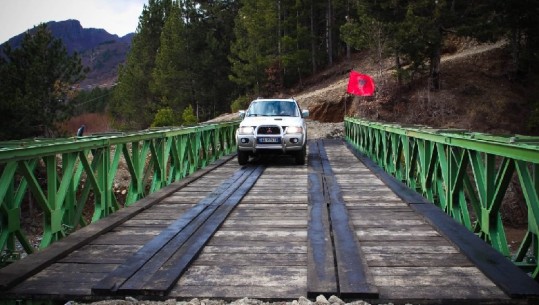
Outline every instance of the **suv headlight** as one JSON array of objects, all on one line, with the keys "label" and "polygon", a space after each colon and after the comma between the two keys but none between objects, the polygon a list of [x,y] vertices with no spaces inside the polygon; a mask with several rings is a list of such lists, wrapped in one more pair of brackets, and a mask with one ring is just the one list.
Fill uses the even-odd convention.
[{"label": "suv headlight", "polygon": [[300,126],[289,126],[288,128],[287,126],[285,133],[288,134],[298,134],[303,133],[303,128]]},{"label": "suv headlight", "polygon": [[240,126],[239,129],[238,133],[241,135],[252,135],[254,132],[254,128],[250,126]]}]

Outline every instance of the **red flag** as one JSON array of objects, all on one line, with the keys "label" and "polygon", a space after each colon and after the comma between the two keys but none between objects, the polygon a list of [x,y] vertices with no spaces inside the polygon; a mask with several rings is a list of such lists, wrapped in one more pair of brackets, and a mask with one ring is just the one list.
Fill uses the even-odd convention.
[{"label": "red flag", "polygon": [[374,94],[375,86],[373,79],[369,75],[361,74],[357,72],[352,70],[350,73],[349,81],[348,85],[347,92],[355,95],[364,96],[371,96]]}]

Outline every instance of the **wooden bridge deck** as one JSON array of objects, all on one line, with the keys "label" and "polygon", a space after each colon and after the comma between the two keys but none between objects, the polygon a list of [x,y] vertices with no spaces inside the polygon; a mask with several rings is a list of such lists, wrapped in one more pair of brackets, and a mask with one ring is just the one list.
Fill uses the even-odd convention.
[{"label": "wooden bridge deck", "polygon": [[[450,219],[439,215],[425,203],[406,193],[399,192],[400,186],[356,159],[351,151],[340,141],[312,142],[309,151],[309,166],[295,166],[285,158],[270,162],[260,161],[247,167],[260,167],[261,175],[242,178],[255,184],[234,203],[235,193],[219,201],[220,194],[233,187],[240,168],[235,159],[224,159],[206,169],[88,227],[78,231],[47,249],[0,270],[0,300],[36,299],[85,301],[125,297],[165,299],[217,298],[234,299],[246,297],[271,300],[296,299],[301,296],[338,295],[345,299],[363,299],[370,302],[463,304],[468,303],[536,304],[539,293],[539,285],[498,254],[490,252],[471,233],[457,229]],[[184,241],[167,255],[161,252],[167,243],[177,241],[206,210],[199,208],[205,201],[220,202],[206,222],[193,229],[193,236],[209,236],[206,241]],[[194,258],[186,263],[181,260],[190,255]],[[222,223],[210,217],[225,217]]]}]

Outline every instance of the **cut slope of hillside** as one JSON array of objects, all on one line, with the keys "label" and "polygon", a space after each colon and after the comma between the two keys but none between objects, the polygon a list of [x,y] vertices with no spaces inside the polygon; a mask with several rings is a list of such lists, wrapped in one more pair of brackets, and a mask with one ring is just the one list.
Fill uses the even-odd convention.
[{"label": "cut slope of hillside", "polygon": [[[474,42],[454,39],[445,47],[446,51],[442,58],[441,71],[442,88],[437,91],[428,90],[429,86],[428,76],[418,77],[404,86],[398,86],[394,74],[394,67],[389,59],[377,66],[368,53],[359,53],[308,79],[302,90],[293,90],[289,93],[296,98],[303,107],[310,110],[312,119],[324,122],[341,122],[345,112],[351,116],[358,116],[368,119],[381,121],[423,125],[445,128],[458,128],[491,133],[528,133],[527,118],[530,112],[527,100],[527,90],[523,85],[511,81],[507,74],[510,58],[507,48],[507,44],[503,41],[491,44],[478,44]],[[376,82],[377,90],[375,97],[362,97],[352,96],[345,93],[350,69],[371,75]]]}]

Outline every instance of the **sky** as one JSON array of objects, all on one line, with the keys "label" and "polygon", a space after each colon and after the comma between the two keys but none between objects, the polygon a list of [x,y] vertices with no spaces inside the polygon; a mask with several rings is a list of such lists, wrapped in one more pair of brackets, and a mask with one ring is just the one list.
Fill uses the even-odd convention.
[{"label": "sky", "polygon": [[111,34],[115,34],[121,37],[131,32],[135,32],[138,25],[138,20],[145,4],[147,4],[148,0],[0,0],[0,44],[19,34],[24,32],[43,22],[54,21],[62,21],[70,19],[75,19],[80,21],[83,28],[97,28],[104,29]]}]

